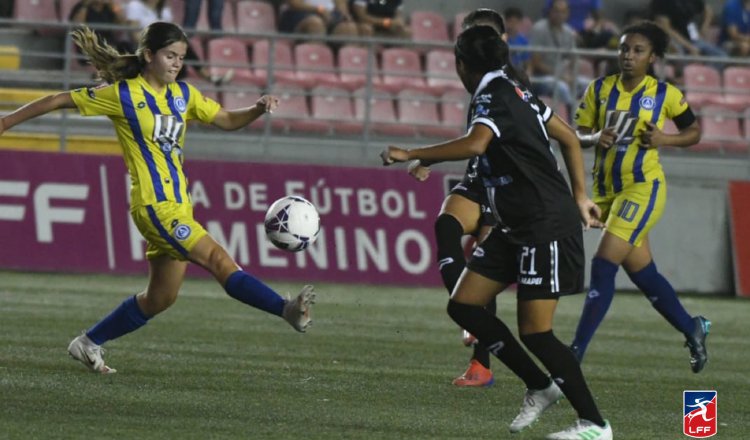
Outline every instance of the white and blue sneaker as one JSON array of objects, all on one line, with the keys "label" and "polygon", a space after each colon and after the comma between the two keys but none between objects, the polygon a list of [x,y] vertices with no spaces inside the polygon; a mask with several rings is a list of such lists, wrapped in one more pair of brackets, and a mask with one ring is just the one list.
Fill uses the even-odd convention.
[{"label": "white and blue sneaker", "polygon": [[96,373],[105,374],[109,374],[116,373],[116,370],[111,368],[106,365],[103,359],[103,349],[88,338],[85,333],[83,333],[71,341],[68,348],[69,355],[74,359],[79,361],[91,371]]},{"label": "white and blue sneaker", "polygon": [[313,285],[306,285],[295,299],[288,299],[284,306],[282,314],[283,318],[299,332],[305,332],[312,322],[310,311],[312,304],[314,304],[316,296]]},{"label": "white and blue sneaker", "polygon": [[546,440],[613,440],[613,435],[609,422],[605,419],[605,426],[602,427],[590,421],[582,419],[578,419],[574,424],[565,430],[550,434],[546,436]]},{"label": "white and blue sneaker", "polygon": [[519,413],[511,423],[509,427],[511,433],[515,433],[519,432],[536,421],[539,417],[547,408],[556,403],[563,397],[563,392],[553,380],[551,385],[544,389],[540,390],[527,390],[525,394],[523,403]]}]

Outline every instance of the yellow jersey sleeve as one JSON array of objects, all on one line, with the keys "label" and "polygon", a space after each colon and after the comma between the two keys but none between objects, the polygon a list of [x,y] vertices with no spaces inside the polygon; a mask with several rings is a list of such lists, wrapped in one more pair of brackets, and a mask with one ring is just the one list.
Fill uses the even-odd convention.
[{"label": "yellow jersey sleeve", "polygon": [[575,122],[578,127],[582,127],[597,128],[599,124],[597,120],[597,106],[594,86],[595,82],[591,82],[588,86],[580,103],[576,111],[574,118]]},{"label": "yellow jersey sleeve", "polygon": [[684,113],[689,107],[689,106],[682,92],[676,87],[671,84],[667,83],[667,90],[665,100],[665,108],[664,113],[667,118],[672,119]]},{"label": "yellow jersey sleeve", "polygon": [[187,120],[196,119],[204,123],[208,124],[212,123],[217,114],[221,108],[221,105],[212,99],[205,96],[196,88],[188,83],[189,92],[191,97],[187,113]]},{"label": "yellow jersey sleeve", "polygon": [[109,85],[100,87],[88,87],[76,89],[71,92],[71,96],[81,115],[86,116],[96,116],[100,115],[109,116],[123,116],[123,111],[118,94],[116,85]]}]

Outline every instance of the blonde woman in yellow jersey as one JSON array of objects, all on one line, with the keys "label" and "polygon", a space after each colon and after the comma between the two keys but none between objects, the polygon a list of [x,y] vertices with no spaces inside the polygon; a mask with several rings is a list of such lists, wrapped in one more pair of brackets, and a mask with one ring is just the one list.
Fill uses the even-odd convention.
[{"label": "blonde woman in yellow jersey", "polygon": [[[687,147],[700,141],[701,132],[697,120],[680,91],[672,85],[658,80],[649,74],[656,58],[663,56],[669,40],[665,32],[654,23],[642,22],[624,30],[619,46],[620,73],[595,80],[589,86],[575,116],[578,127],[578,136],[584,147],[595,147],[595,161],[593,173],[593,199],[599,206],[606,226],[596,254],[592,260],[590,287],[572,347],[580,361],[594,333],[606,314],[614,294],[616,273],[621,264],[635,285],[642,290],[653,306],[670,324],[685,335],[690,352],[690,364],[694,372],[700,372],[707,360],[705,341],[711,322],[701,316],[691,317],[682,306],[671,284],[657,271],[649,246],[648,233],[661,217],[666,200],[666,182],[659,160],[657,147],[665,145]],[[672,119],[680,131],[676,134],[667,134],[661,131],[666,118]]]},{"label": "blonde woman in yellow jersey", "polygon": [[227,111],[189,84],[175,81],[187,49],[187,37],[178,25],[156,21],[143,30],[136,54],[121,55],[105,42],[100,42],[91,30],[84,28],[73,33],[74,40],[109,84],[99,88],[87,88],[51,95],[32,102],[0,119],[0,133],[22,122],[57,109],[68,108],[78,109],[82,115],[107,115],[114,124],[131,180],[131,216],[148,244],[146,255],[149,262],[150,278],[145,290],[127,299],[107,316],[72,341],[68,348],[70,355],[96,373],[114,373],[102,358],[102,344],[140,328],[150,319],[173,304],[177,297],[188,263],[193,262],[208,270],[232,297],[249,305],[284,318],[298,331],[304,332],[310,323],[310,308],[315,296],[312,286],[305,286],[295,299],[286,300],[260,281],[242,270],[230,256],[194,218],[182,164],[182,149],[188,120],[195,119],[228,130],[240,129],[278,106],[278,99],[272,96],[263,96],[251,107]]}]

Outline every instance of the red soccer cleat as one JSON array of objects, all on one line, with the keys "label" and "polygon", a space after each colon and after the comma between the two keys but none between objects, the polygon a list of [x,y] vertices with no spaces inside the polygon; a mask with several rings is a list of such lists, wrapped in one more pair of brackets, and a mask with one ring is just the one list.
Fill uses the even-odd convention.
[{"label": "red soccer cleat", "polygon": [[453,380],[453,385],[460,387],[490,387],[494,382],[493,372],[489,369],[484,367],[480,362],[475,359],[472,359],[468,368],[462,375]]}]

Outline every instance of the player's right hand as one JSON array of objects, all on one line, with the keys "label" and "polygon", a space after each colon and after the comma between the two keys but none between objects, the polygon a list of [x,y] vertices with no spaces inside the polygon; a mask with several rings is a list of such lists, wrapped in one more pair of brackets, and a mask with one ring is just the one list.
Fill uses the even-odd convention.
[{"label": "player's right hand", "polygon": [[426,180],[429,176],[430,172],[430,168],[426,166],[423,166],[419,160],[415,160],[410,162],[408,169],[409,174],[417,180],[421,182]]},{"label": "player's right hand", "polygon": [[386,149],[381,152],[380,156],[382,160],[384,166],[390,165],[396,162],[405,162],[409,160],[409,154],[407,150],[390,145]]},{"label": "player's right hand", "polygon": [[608,127],[603,129],[598,133],[599,139],[596,145],[606,149],[612,147],[617,138],[617,133],[613,127]]}]

